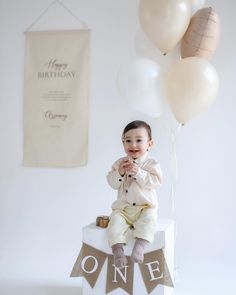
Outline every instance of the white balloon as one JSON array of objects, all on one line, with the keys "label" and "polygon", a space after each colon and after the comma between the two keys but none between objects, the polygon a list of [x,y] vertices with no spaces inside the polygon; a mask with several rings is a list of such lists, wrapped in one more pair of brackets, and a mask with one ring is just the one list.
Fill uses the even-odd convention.
[{"label": "white balloon", "polygon": [[218,74],[215,69],[207,60],[197,57],[189,57],[181,60],[174,64],[167,75],[165,89],[167,100],[176,119],[180,123],[184,124],[197,115],[204,111],[214,100],[218,92],[219,82]]},{"label": "white balloon", "polygon": [[180,46],[176,46],[174,50],[165,55],[157,48],[154,45],[147,36],[142,30],[140,30],[136,32],[136,33],[134,41],[135,45],[135,50],[138,56],[147,58],[151,59],[157,63],[160,67],[160,69],[161,75],[166,73],[169,69],[171,65],[181,58],[180,53]]},{"label": "white balloon", "polygon": [[146,58],[137,58],[122,66],[118,72],[118,77],[117,81],[119,93],[120,93],[121,97],[125,99],[129,106],[138,111],[148,115],[152,117],[160,117],[162,110],[161,84],[159,75],[160,69],[158,64],[151,60]]},{"label": "white balloon", "polygon": [[137,54],[143,57],[154,59],[159,56],[163,56],[163,53],[160,52],[157,47],[154,46],[154,45],[143,31],[141,29],[136,32],[134,40],[135,50]]},{"label": "white balloon", "polygon": [[189,0],[191,4],[192,10],[192,14],[196,13],[195,12],[203,7],[205,3],[205,0]]},{"label": "white balloon", "polygon": [[181,39],[186,31],[190,21],[191,13],[191,5],[189,0],[141,0],[139,7],[139,17],[140,23],[144,31],[157,48],[164,53],[170,52],[177,44]]}]

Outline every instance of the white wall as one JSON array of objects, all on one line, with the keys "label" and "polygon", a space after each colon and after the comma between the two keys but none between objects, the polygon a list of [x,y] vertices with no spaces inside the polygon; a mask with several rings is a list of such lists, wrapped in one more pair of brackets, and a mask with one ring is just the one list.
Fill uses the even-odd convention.
[{"label": "white wall", "polygon": [[[115,194],[108,186],[105,179],[106,173],[115,159],[123,154],[120,137],[124,125],[133,119],[140,118],[146,120],[152,125],[155,139],[157,143],[151,154],[161,162],[165,175],[165,182],[160,192],[160,217],[169,217],[173,157],[170,135],[164,124],[164,119],[155,120],[129,109],[118,93],[116,85],[117,70],[121,64],[129,60],[134,54],[134,37],[139,28],[137,16],[138,0],[83,0],[68,0],[63,3],[88,24],[92,31],[91,48],[91,117],[89,135],[89,162],[86,167],[69,169],[22,168],[23,138],[22,119],[23,95],[24,31],[51,2],[44,0],[0,0],[0,87],[1,91],[0,108],[0,268],[1,294],[33,294],[78,294],[80,281],[68,277],[81,245],[82,227],[95,220],[97,215],[109,214],[111,202],[115,199]],[[234,294],[236,290],[233,280],[235,273],[236,253],[235,220],[235,154],[236,144],[234,128],[236,123],[235,110],[234,70],[236,66],[234,32],[236,2],[232,0],[210,0],[205,5],[212,5],[220,15],[222,26],[222,34],[220,43],[212,62],[220,77],[220,91],[216,101],[208,110],[185,126],[178,135],[177,150],[179,173],[175,197],[177,227],[178,231],[176,245],[179,280],[177,281],[176,294],[204,294],[211,295]],[[35,25],[34,29],[73,28],[78,27],[77,22],[60,7],[55,6]]]}]

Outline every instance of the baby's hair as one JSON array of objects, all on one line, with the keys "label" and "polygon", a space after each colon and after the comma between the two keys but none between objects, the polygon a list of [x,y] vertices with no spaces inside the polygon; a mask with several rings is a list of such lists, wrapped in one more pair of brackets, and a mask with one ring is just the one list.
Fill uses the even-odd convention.
[{"label": "baby's hair", "polygon": [[141,127],[145,128],[148,134],[149,138],[149,140],[152,140],[152,136],[151,127],[144,121],[138,120],[137,120],[130,122],[124,129],[122,135],[122,140],[124,140],[125,135],[128,131],[132,129],[136,129]]}]

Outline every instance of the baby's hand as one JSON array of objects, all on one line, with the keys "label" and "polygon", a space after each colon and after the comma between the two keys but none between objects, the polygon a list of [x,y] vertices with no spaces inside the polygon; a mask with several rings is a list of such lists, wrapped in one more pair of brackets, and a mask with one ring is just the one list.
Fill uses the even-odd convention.
[{"label": "baby's hand", "polygon": [[128,167],[126,174],[127,173],[129,175],[133,176],[137,174],[138,172],[139,166],[135,163],[131,162],[133,163],[130,163],[129,169]]},{"label": "baby's hand", "polygon": [[121,176],[124,176],[126,172],[130,167],[131,163],[129,159],[130,158],[124,158],[121,162],[119,166],[118,171]]}]

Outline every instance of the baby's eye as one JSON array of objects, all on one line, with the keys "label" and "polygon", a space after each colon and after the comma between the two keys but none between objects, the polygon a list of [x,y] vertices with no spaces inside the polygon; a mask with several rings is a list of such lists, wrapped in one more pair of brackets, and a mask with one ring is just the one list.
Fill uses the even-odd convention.
[{"label": "baby's eye", "polygon": [[137,139],[138,144],[139,143],[142,142],[142,139]]},{"label": "baby's eye", "polygon": [[130,143],[132,141],[130,139],[126,139],[125,141],[126,143]]}]

